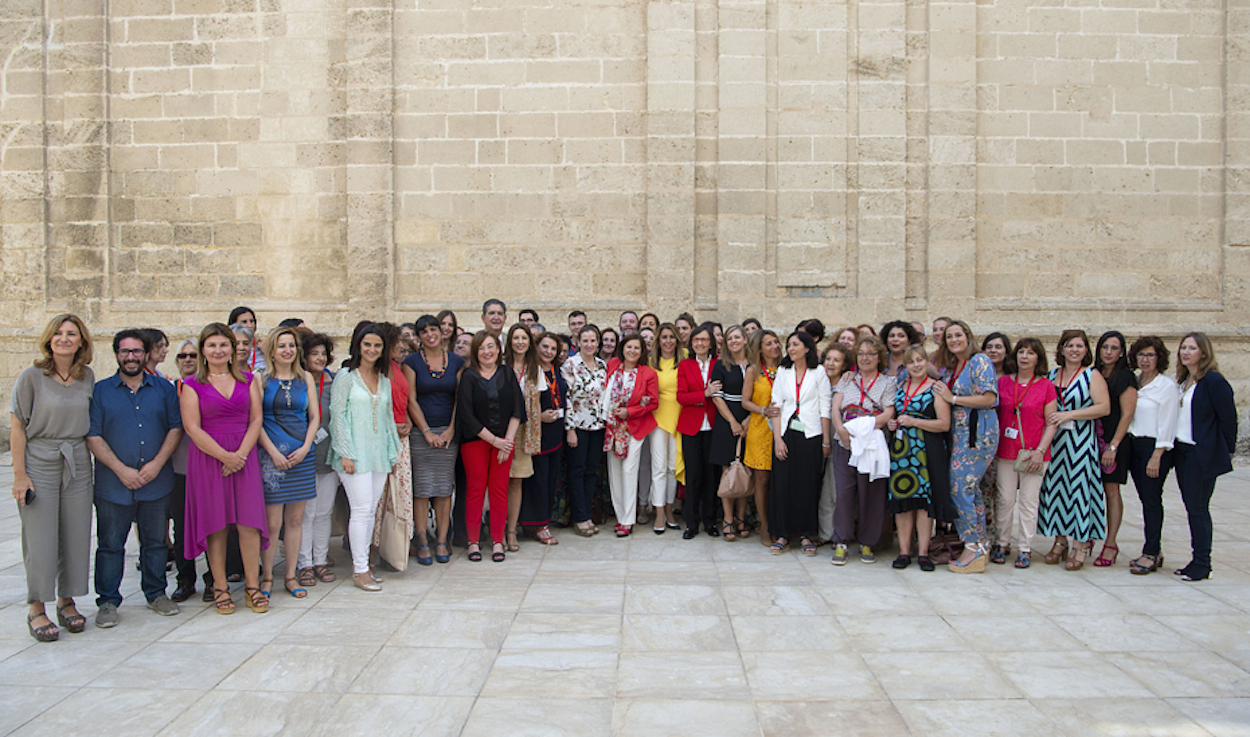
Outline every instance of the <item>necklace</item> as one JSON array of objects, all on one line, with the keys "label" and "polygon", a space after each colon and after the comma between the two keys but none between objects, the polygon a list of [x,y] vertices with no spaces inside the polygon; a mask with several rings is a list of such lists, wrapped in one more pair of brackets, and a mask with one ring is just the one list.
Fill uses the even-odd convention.
[{"label": "necklace", "polygon": [[1185,396],[1194,386],[1197,382],[1191,376],[1186,379],[1181,386],[1180,395],[1180,406],[1183,410],[1185,406]]},{"label": "necklace", "polygon": [[444,376],[449,362],[449,358],[444,350],[443,357],[442,368],[436,371],[431,366],[424,347],[421,347],[419,351],[423,362],[432,378],[436,379],[440,379]]},{"label": "necklace", "polygon": [[67,385],[71,382],[71,377],[67,375],[62,375],[59,370],[54,367],[54,371],[57,377],[63,385]]},{"label": "necklace", "polygon": [[292,408],[291,389],[293,379],[278,379],[279,387],[283,392],[285,397],[286,407],[288,409]]}]

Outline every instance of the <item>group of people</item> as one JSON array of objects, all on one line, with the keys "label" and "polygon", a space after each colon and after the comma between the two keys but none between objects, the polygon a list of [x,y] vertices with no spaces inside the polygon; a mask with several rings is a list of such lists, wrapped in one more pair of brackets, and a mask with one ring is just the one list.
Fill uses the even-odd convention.
[{"label": "group of people", "polygon": [[[1144,509],[1145,545],[1129,570],[1140,575],[1160,569],[1163,484],[1174,469],[1189,519],[1193,559],[1174,572],[1189,582],[1210,577],[1212,529],[1209,502],[1218,476],[1229,472],[1238,429],[1233,392],[1219,371],[1211,341],[1201,332],[1185,334],[1176,351],[1176,379],[1167,376],[1171,355],[1161,338],[1105,332],[1092,347],[1084,330],[1065,330],[1050,362],[1041,340],[992,333],[978,344],[968,323],[943,317],[932,324],[930,353],[924,324],[900,321],[843,328],[827,336],[820,320],[806,320],[784,337],[752,318],[728,327],[683,313],[671,322],[626,310],[615,327],[597,327],[578,309],[568,315],[568,333],[549,331],[528,308],[511,327],[502,300],[483,304],[481,331],[465,333],[450,310],[408,323],[361,322],[351,334],[347,359],[334,366],[334,339],[290,318],[258,340],[256,312],[244,306],[178,345],[175,378],[160,373],[170,342],[158,329],[126,329],[112,336],[118,373],[95,382],[90,331],[76,315],[55,316],[39,338],[40,357],[18,377],[11,400],[11,442],[28,588],[28,629],[41,642],[86,627],[73,599],[86,594],[92,505],[96,514],[96,626],[117,626],[125,542],[137,524],[142,590],[152,611],[171,616],[196,592],[196,558],[205,553],[204,596],[223,615],[236,609],[229,582],[243,581],[243,603],[255,612],[267,611],[275,580],[275,541],[283,540],[282,587],[293,598],[336,577],[329,547],[336,501],[343,498],[354,586],[379,592],[378,551],[399,538],[420,566],[449,562],[455,537],[463,540],[469,562],[483,560],[483,515],[495,563],[518,549],[521,530],[540,544],[555,545],[556,508],[567,504],[567,526],[585,538],[600,533],[604,485],[619,538],[648,522],[656,536],[680,529],[685,540],[703,533],[732,542],[755,535],[774,555],[832,544],[834,565],[847,564],[855,547],[864,564],[899,538],[894,567],[979,573],[990,563],[1030,567],[1035,534],[1056,538],[1044,561],[1078,571],[1103,540],[1095,567],[1115,565],[1124,506],[1120,488],[1131,475]],[[166,562],[177,567],[177,589],[166,596]]]}]

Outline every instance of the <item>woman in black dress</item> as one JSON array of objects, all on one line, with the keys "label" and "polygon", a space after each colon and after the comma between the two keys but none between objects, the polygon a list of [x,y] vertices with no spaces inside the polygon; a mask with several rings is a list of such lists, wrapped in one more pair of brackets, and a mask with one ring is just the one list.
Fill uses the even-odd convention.
[{"label": "woman in black dress", "polygon": [[[749,364],[746,333],[740,325],[733,325],[724,332],[724,349],[717,364],[712,370],[712,381],[721,381],[721,390],[712,398],[718,412],[713,430],[710,458],[712,464],[723,468],[729,466],[735,458],[740,457],[739,440],[745,440],[748,412],[742,404],[746,368]],[[723,514],[722,535],[727,542],[734,542],[740,534],[746,535],[746,497],[737,499],[722,499]]]},{"label": "woman in black dress", "polygon": [[1138,385],[1136,374],[1128,367],[1126,341],[1119,331],[1107,331],[1100,338],[1095,349],[1095,369],[1101,372],[1106,381],[1111,402],[1109,414],[1101,419],[1101,438],[1104,444],[1100,453],[1101,476],[1106,500],[1107,531],[1102,551],[1093,563],[1094,567],[1109,567],[1115,564],[1119,552],[1117,536],[1123,518],[1124,506],[1121,494],[1121,485],[1127,483],[1130,463],[1129,458],[1130,444],[1126,442],[1126,437],[1136,409]]}]

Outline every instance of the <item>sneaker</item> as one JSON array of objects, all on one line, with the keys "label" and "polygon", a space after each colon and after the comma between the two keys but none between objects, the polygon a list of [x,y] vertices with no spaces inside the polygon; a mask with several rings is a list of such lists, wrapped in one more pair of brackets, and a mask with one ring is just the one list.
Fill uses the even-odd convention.
[{"label": "sneaker", "polygon": [[848,552],[846,544],[836,544],[831,562],[834,565],[845,565],[848,560]]},{"label": "sneaker", "polygon": [[148,608],[163,616],[172,616],[179,613],[180,609],[176,603],[163,594],[156,599],[147,604]]},{"label": "sneaker", "polygon": [[99,628],[111,628],[116,626],[120,620],[117,605],[110,603],[104,603],[99,606],[95,621],[95,625]]},{"label": "sneaker", "polygon": [[861,545],[860,550],[860,557],[861,563],[870,564],[875,563],[876,558],[871,548],[865,545]]}]

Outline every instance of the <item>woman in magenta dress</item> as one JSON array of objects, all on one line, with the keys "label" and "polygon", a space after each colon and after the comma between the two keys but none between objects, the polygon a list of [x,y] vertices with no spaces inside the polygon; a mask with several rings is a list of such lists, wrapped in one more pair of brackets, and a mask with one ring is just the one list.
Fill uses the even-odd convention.
[{"label": "woman in magenta dress", "polygon": [[268,528],[256,445],[263,420],[259,386],[250,373],[244,373],[234,359],[236,347],[233,333],[224,325],[215,322],[205,327],[200,336],[197,373],[184,381],[184,386],[193,390],[181,392],[180,402],[185,431],[192,441],[187,458],[185,558],[193,559],[206,550],[214,582],[214,603],[219,614],[231,614],[235,608],[226,581],[225,561],[228,530],[231,525],[237,527],[245,577],[245,603],[258,614],[268,610],[268,598],[259,587],[260,550],[268,546]]}]

